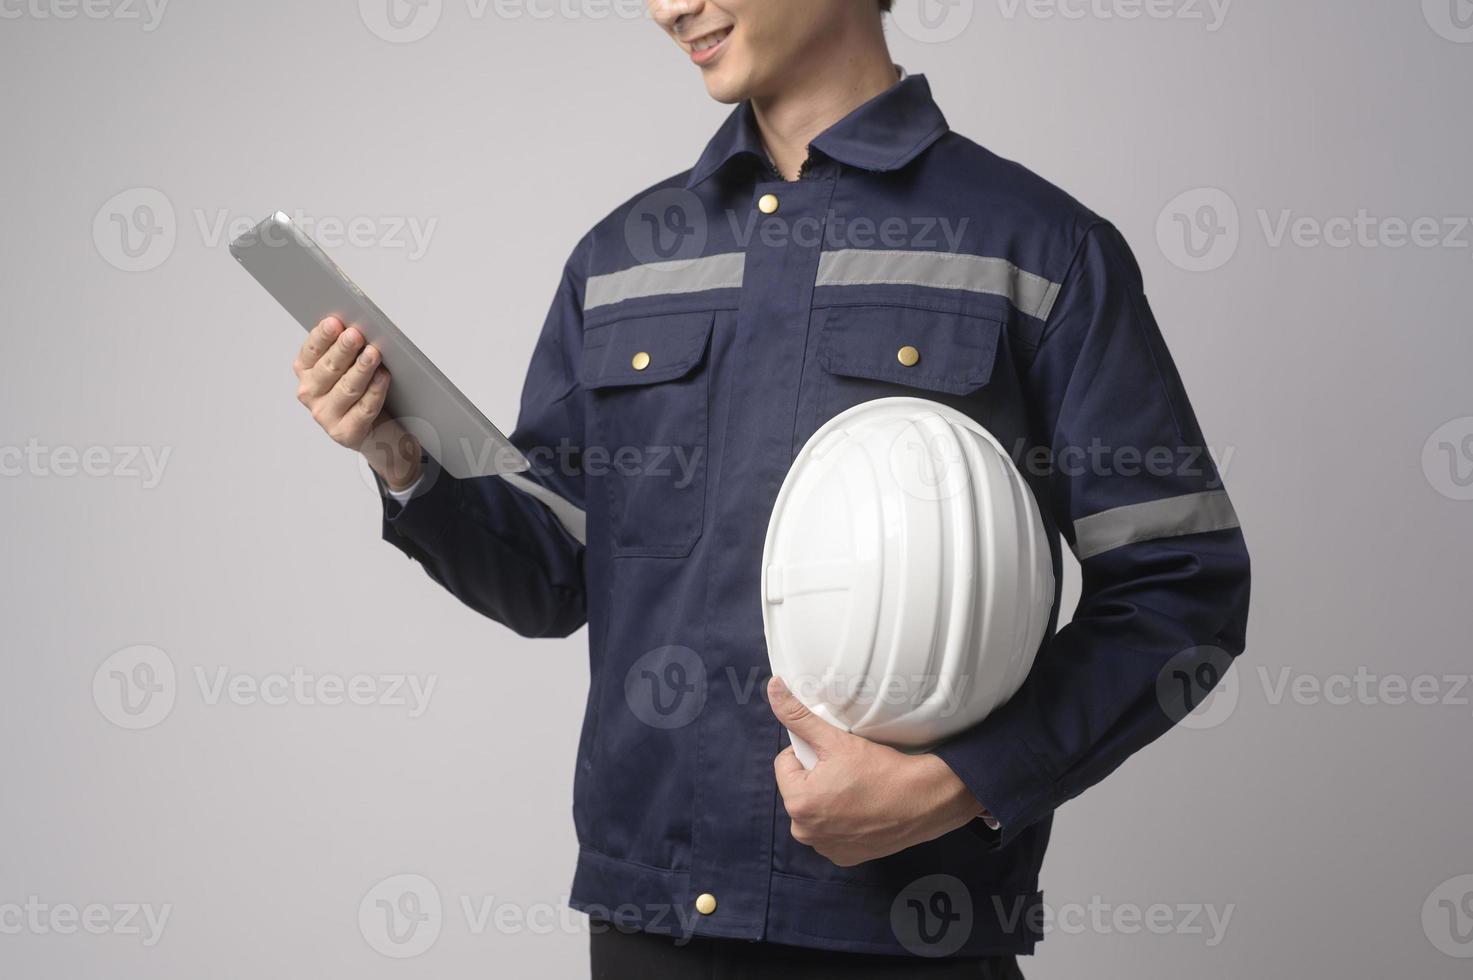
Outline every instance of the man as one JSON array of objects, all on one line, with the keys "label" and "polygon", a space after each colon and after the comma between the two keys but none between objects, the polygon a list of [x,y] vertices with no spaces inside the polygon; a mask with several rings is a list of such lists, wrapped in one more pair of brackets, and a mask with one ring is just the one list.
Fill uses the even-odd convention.
[{"label": "man", "polygon": [[[380,412],[390,380],[356,331],[329,320],[312,332],[296,363],[301,399],[337,442],[363,450],[385,486],[384,535],[463,602],[526,636],[564,636],[589,625],[591,686],[576,768],[574,819],[581,847],[571,904],[594,915],[594,976],[729,976],[1013,976],[1040,936],[1038,873],[1055,810],[1172,726],[1175,683],[1208,680],[1244,647],[1250,566],[1235,516],[1143,294],[1138,268],[1116,230],[1043,180],[949,131],[923,77],[901,77],[886,52],[880,0],[670,0],[652,4],[653,16],[697,66],[714,98],[739,105],[690,170],[657,185],[602,220],[575,249],[532,358],[514,441],[535,462],[532,478],[586,512],[586,546],[546,504],[498,478],[456,481],[424,461],[418,444]],[[1083,565],[1083,596],[1070,624],[1047,639],[1022,690],[979,725],[927,754],[907,755],[828,727],[768,676],[758,587],[764,528],[795,452],[822,423],[853,404],[898,393],[933,399],[967,412],[1014,450],[1045,513],[1058,572],[1063,538]],[[820,760],[811,772],[796,764],[784,727],[815,745]]]}]

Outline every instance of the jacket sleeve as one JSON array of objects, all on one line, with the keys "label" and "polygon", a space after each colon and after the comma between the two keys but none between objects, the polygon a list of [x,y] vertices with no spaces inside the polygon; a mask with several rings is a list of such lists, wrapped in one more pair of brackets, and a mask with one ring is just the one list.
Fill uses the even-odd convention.
[{"label": "jacket sleeve", "polygon": [[[586,622],[584,546],[542,502],[498,476],[459,480],[442,471],[431,458],[413,498],[403,506],[384,494],[383,538],[420,563],[431,577],[469,607],[528,637],[567,636]],[[563,498],[580,512],[586,506],[581,454],[584,431],[583,403],[576,371],[581,342],[584,277],[580,270],[581,247],[568,264],[534,351],[522,393],[518,425],[509,438],[528,458],[533,468],[521,476]]]},{"label": "jacket sleeve", "polygon": [[1002,826],[991,842],[1003,847],[1019,833],[1112,772],[1129,756],[1163,734],[1207,693],[1177,694],[1183,676],[1210,687],[1244,647],[1249,597],[1249,560],[1238,521],[1142,290],[1140,271],[1117,230],[1097,222],[1083,236],[1026,376],[1031,409],[1051,458],[1045,477],[1034,482],[1044,507],[1081,564],[1082,593],[1072,621],[1046,643],[1019,693],[982,722],[936,750]]}]

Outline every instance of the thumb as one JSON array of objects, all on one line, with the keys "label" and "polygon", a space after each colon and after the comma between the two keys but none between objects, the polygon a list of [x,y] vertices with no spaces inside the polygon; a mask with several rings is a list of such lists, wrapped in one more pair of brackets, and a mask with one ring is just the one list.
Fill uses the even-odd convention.
[{"label": "thumb", "polygon": [[803,738],[822,759],[845,733],[816,715],[794,695],[780,678],[773,676],[768,685],[769,702],[775,716],[789,732]]}]

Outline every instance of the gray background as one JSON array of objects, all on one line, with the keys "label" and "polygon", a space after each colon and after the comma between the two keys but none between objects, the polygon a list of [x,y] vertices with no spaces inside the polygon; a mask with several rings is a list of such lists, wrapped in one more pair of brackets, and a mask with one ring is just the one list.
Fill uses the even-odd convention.
[{"label": "gray background", "polygon": [[[585,638],[527,642],[461,608],[377,538],[377,501],[353,456],[328,444],[294,400],[289,363],[300,333],[230,261],[217,221],[250,222],[279,207],[366,227],[366,239],[330,250],[493,419],[512,424],[523,371],[567,253],[589,225],[644,186],[691,165],[725,113],[652,23],[596,0],[423,7],[417,42],[383,31],[384,1],[171,3],[157,21],[140,5],[34,0],[0,18],[5,233],[0,238],[0,453],[5,450],[4,707],[0,712],[0,903],[172,907],[160,942],[117,927],[73,934],[0,916],[0,975],[22,978],[585,976],[581,920],[558,914],[573,868],[570,777],[586,678]],[[1131,0],[1099,0],[1076,19],[1051,6],[927,1],[940,26],[891,25],[896,61],[929,77],[954,129],[1030,166],[1117,222],[1137,250],[1154,304],[1239,506],[1256,566],[1250,653],[1203,713],[1060,813],[1043,877],[1047,904],[1064,916],[1027,970],[1034,977],[1467,976],[1473,917],[1440,906],[1473,890],[1467,750],[1471,733],[1467,551],[1473,543],[1473,431],[1472,234],[1467,230],[1473,42],[1468,0],[1238,0],[1218,23],[1204,1],[1166,0],[1164,17],[1125,18]],[[427,709],[210,696],[217,675],[262,679],[300,669],[334,680],[413,673],[437,683]],[[438,937],[416,960],[380,955],[359,919],[360,901],[398,874],[424,875],[444,902]],[[1456,240],[1428,246],[1276,240],[1281,213],[1318,225],[1363,210],[1379,219],[1434,218]],[[110,679],[136,645],[178,681],[147,728],[125,729]],[[1216,207],[1205,259],[1192,260],[1174,216],[1192,216]],[[117,226],[151,202],[157,235],[130,259]],[[427,250],[395,247],[397,219],[434,224]],[[130,473],[129,453],[169,451],[161,481]],[[1195,904],[1233,915],[1219,942],[1189,910]],[[1155,904],[1171,908],[1165,936],[1131,928]],[[1397,684],[1424,676],[1429,703],[1399,703]],[[1357,671],[1392,685],[1341,698]],[[1092,901],[1125,916],[1078,919]],[[501,910],[483,925],[461,905]],[[67,464],[91,449],[90,475]]]}]

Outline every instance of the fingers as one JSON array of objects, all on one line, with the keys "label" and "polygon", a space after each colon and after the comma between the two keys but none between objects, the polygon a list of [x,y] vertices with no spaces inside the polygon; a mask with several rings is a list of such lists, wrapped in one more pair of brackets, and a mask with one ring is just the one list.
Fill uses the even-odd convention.
[{"label": "fingers", "polygon": [[343,328],[342,323],[335,317],[327,317],[309,332],[294,362],[293,369],[299,378],[307,371],[314,367],[321,357],[336,341]]},{"label": "fingers", "polygon": [[311,410],[313,417],[334,440],[345,446],[356,448],[366,439],[386,400],[389,378],[381,366],[382,359],[378,350],[367,343],[359,329],[344,326],[336,317],[328,317],[312,329],[293,365],[299,378],[298,400]]},{"label": "fingers", "polygon": [[780,791],[785,784],[796,778],[806,777],[807,771],[797,757],[794,748],[790,745],[774,758],[774,772]]},{"label": "fingers", "polygon": [[[299,380],[298,400],[310,410],[315,421],[340,445],[363,452],[376,470],[387,475],[406,473],[410,484],[418,473],[420,454],[417,442],[391,419],[381,421],[391,381],[378,349],[368,344],[359,329],[345,326],[338,317],[327,317],[310,331],[292,366]],[[377,433],[379,444],[369,445],[369,438]]]},{"label": "fingers", "polygon": [[801,844],[809,844],[811,839],[803,821],[810,796],[805,791],[802,781],[807,778],[808,773],[797,758],[793,749],[790,745],[774,758],[774,772],[779,793],[790,819],[790,834]]},{"label": "fingers", "polygon": [[341,416],[323,425],[331,438],[342,446],[367,452],[372,448],[367,445],[369,437],[373,434],[389,388],[390,377],[381,367],[376,371],[365,385],[362,396],[346,408]]},{"label": "fingers", "polygon": [[321,398],[317,407],[321,416],[319,420],[331,425],[349,413],[366,393],[381,363],[378,352],[373,346],[366,346],[328,392]]},{"label": "fingers", "polygon": [[362,334],[356,328],[348,327],[339,333],[336,340],[301,377],[299,396],[304,403],[311,404],[331,390],[354,363],[365,344]]},{"label": "fingers", "polygon": [[768,690],[769,702],[774,715],[788,730],[808,743],[822,759],[828,751],[844,733],[819,717],[793,695],[781,679],[774,676],[769,683]]},{"label": "fingers", "polygon": [[381,367],[374,372],[363,396],[352,409],[359,416],[371,427],[383,409],[390,386],[390,374]]},{"label": "fingers", "polygon": [[361,396],[347,405],[340,414],[330,417],[324,412],[314,413],[320,423],[334,441],[347,448],[368,451],[367,441],[374,430],[389,387],[389,375],[379,368],[363,385]]}]

